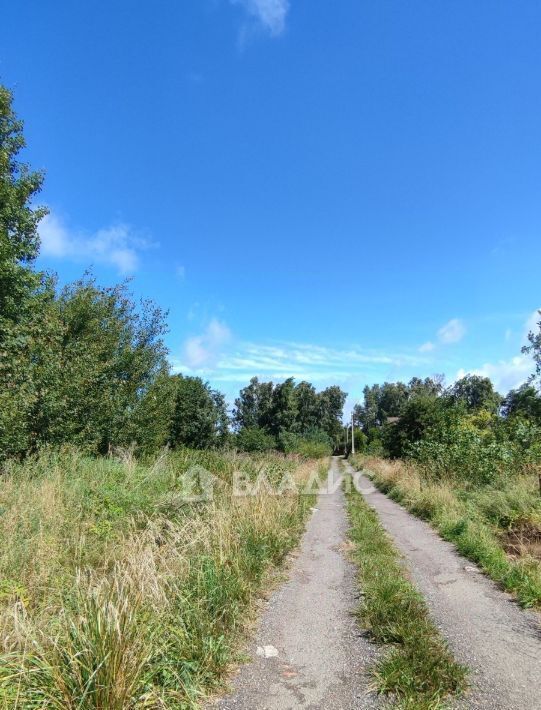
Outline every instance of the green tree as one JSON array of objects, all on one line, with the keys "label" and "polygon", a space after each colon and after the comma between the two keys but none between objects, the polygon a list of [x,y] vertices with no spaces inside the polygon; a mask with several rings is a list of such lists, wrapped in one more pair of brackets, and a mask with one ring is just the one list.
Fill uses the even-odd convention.
[{"label": "green tree", "polygon": [[296,428],[297,414],[297,403],[295,393],[295,384],[293,378],[288,378],[282,383],[275,386],[272,396],[271,414],[269,430],[272,435],[277,436],[284,432],[294,432]]},{"label": "green tree", "polygon": [[505,417],[521,417],[536,423],[541,424],[541,396],[535,387],[531,384],[527,383],[515,390],[511,390],[503,401],[502,412]]},{"label": "green tree", "polygon": [[363,390],[364,403],[355,405],[353,411],[354,424],[361,427],[366,433],[375,427],[380,423],[378,419],[378,414],[380,394],[380,386],[376,384],[372,386],[365,386]]},{"label": "green tree", "polygon": [[38,223],[47,212],[46,208],[34,207],[32,202],[41,189],[43,181],[43,173],[30,170],[29,166],[18,159],[19,154],[26,144],[23,133],[23,124],[16,116],[12,107],[12,96],[10,91],[0,84],[0,327],[6,325],[5,321],[19,322],[28,312],[28,297],[32,295],[40,282],[40,276],[29,267],[37,256],[39,249]]},{"label": "green tree", "polygon": [[35,410],[35,389],[33,379],[34,360],[39,358],[49,334],[49,312],[47,308],[51,295],[51,282],[31,268],[39,248],[38,223],[47,210],[32,205],[42,186],[43,173],[33,171],[17,157],[25,145],[22,122],[17,119],[12,107],[12,94],[0,84],[0,456],[22,454],[28,449],[32,437],[31,418]]},{"label": "green tree", "polygon": [[187,377],[180,375],[176,375],[171,378],[175,381],[174,402],[170,431],[169,442],[172,447],[185,446],[198,449],[210,448],[219,446],[223,441],[227,419],[224,396],[210,388],[209,384],[198,377]]},{"label": "green tree", "polygon": [[533,357],[535,365],[535,373],[532,374],[531,381],[536,381],[539,383],[541,380],[541,309],[538,312],[538,319],[536,324],[537,330],[530,331],[528,335],[529,345],[522,348],[522,353],[529,354]]},{"label": "green tree", "polygon": [[341,445],[342,427],[343,408],[348,394],[343,391],[337,386],[332,386],[327,388],[318,394],[319,414],[319,428],[326,432],[335,447]]},{"label": "green tree", "polygon": [[39,397],[35,420],[40,422],[37,438],[39,442],[63,443],[70,442],[93,451],[105,453],[111,445],[127,445],[135,435],[132,419],[140,401],[157,376],[166,366],[166,350],[162,338],[165,328],[164,314],[150,302],[134,303],[125,283],[108,289],[99,287],[92,276],[88,275],[63,289],[55,303],[58,315],[55,337],[48,345],[48,369],[42,368],[48,378],[37,377]]},{"label": "green tree", "polygon": [[260,382],[257,377],[253,377],[248,385],[240,391],[239,396],[235,401],[233,413],[233,422],[236,429],[260,427],[269,429],[271,425],[273,394],[274,387],[272,382]]},{"label": "green tree", "polygon": [[476,375],[466,375],[454,384],[449,393],[450,398],[457,403],[463,403],[469,412],[474,412],[484,409],[491,412],[496,412],[500,407],[502,400],[501,396],[495,391],[492,383],[489,378]]},{"label": "green tree", "polygon": [[380,399],[379,404],[378,419],[383,422],[389,417],[396,417],[400,416],[401,412],[409,397],[409,391],[407,385],[401,382],[394,383],[384,383],[381,389]]},{"label": "green tree", "polygon": [[432,377],[423,378],[413,377],[408,384],[408,398],[414,397],[420,395],[437,396],[443,393],[443,389],[444,375],[436,375]]},{"label": "green tree", "polygon": [[140,454],[153,454],[170,444],[172,423],[175,407],[177,384],[177,379],[170,375],[168,366],[164,365],[142,395],[135,407],[124,437],[127,442],[136,443],[136,451]]},{"label": "green tree", "polygon": [[429,435],[434,439],[439,439],[442,433],[458,421],[464,414],[464,405],[458,405],[450,399],[424,392],[412,398],[405,404],[400,417],[396,423],[386,425],[382,434],[382,441],[390,456],[394,458],[400,458],[408,455],[412,445],[422,440]]},{"label": "green tree", "polygon": [[318,397],[314,386],[308,382],[302,381],[296,385],[294,393],[297,413],[296,426],[297,431],[302,434],[315,430],[318,426]]}]

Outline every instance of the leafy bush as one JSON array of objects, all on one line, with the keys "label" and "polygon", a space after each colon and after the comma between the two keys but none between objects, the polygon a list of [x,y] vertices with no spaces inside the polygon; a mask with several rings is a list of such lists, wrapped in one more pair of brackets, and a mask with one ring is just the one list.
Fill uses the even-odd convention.
[{"label": "leafy bush", "polygon": [[279,433],[278,439],[278,448],[285,453],[295,453],[308,458],[321,458],[332,454],[333,448],[331,439],[327,433],[320,430],[314,429],[303,435],[286,432]]},{"label": "leafy bush", "polygon": [[467,420],[440,433],[437,439],[429,436],[410,445],[407,453],[424,466],[428,475],[434,478],[447,479],[460,479],[474,486],[495,483],[500,478],[521,473],[529,463],[534,463],[539,460],[538,454],[532,448],[526,456],[522,447],[509,439],[498,440],[492,432],[483,431],[473,426]]},{"label": "leafy bush", "polygon": [[248,427],[240,430],[236,436],[236,445],[239,450],[247,452],[265,452],[276,448],[276,442],[275,438],[264,430],[258,427]]}]

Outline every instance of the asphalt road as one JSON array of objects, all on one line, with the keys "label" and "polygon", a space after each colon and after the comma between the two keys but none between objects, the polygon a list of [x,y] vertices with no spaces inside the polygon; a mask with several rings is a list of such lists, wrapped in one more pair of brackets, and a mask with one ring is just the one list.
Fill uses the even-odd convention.
[{"label": "asphalt road", "polygon": [[[340,489],[331,495],[321,495],[309,522],[299,550],[290,568],[289,581],[273,593],[263,614],[254,639],[248,651],[252,659],[234,679],[232,693],[213,705],[221,709],[254,710],[283,710],[297,708],[340,710],[379,707],[380,700],[369,689],[367,669],[378,650],[361,633],[352,614],[358,603],[354,566],[346,559],[344,548],[347,532],[347,522],[344,496]],[[331,478],[338,473],[337,460],[332,459]]]},{"label": "asphalt road", "polygon": [[[352,613],[359,601],[354,568],[344,553],[348,529],[343,492],[339,489],[331,495],[321,494],[298,551],[290,567],[288,581],[270,596],[248,651],[251,661],[242,667],[232,682],[231,693],[212,705],[223,710],[283,710],[296,708],[355,710],[390,706],[371,690],[368,669],[380,652],[361,632]],[[480,708],[494,710],[541,710],[541,630],[538,614],[523,610],[470,562],[458,554],[452,545],[442,540],[429,525],[416,518],[374,488],[368,478],[361,476],[358,480],[365,499],[377,512],[383,525],[401,553],[413,580],[426,599],[432,617],[447,640],[457,660],[470,667],[470,689],[465,696],[452,703],[453,708]],[[338,461],[333,459],[330,475],[331,481],[338,475]]]},{"label": "asphalt road", "polygon": [[469,666],[471,690],[456,707],[487,708],[494,710],[537,710],[541,708],[541,628],[538,615],[520,608],[509,595],[502,591],[471,562],[459,555],[453,545],[442,540],[429,525],[411,515],[402,507],[374,488],[364,475],[361,480],[363,494],[368,503],[376,510],[383,525],[404,557],[414,582],[426,599],[432,616],[447,640],[457,660]]}]

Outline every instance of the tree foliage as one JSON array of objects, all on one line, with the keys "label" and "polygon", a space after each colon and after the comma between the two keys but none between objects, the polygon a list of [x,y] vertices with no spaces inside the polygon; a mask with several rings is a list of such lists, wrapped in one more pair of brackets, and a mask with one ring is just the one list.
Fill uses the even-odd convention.
[{"label": "tree foliage", "polygon": [[502,413],[509,418],[520,417],[524,419],[533,421],[541,425],[541,396],[535,387],[532,384],[526,383],[517,389],[511,390],[503,401],[502,408]]},{"label": "tree foliage", "polygon": [[538,318],[536,324],[537,330],[530,331],[528,335],[529,345],[522,347],[522,353],[529,354],[533,357],[535,365],[535,373],[533,373],[530,379],[531,382],[536,382],[539,387],[541,380],[541,309],[538,313]]},{"label": "tree foliage", "polygon": [[363,391],[364,397],[364,403],[355,405],[353,412],[354,423],[367,432],[372,429],[383,426],[389,418],[395,418],[400,416],[408,402],[415,396],[436,396],[442,392],[442,376],[421,379],[416,377],[412,378],[408,384],[401,382],[392,383],[386,382],[381,385],[366,386]]},{"label": "tree foliage", "polygon": [[[317,393],[312,384],[304,381],[296,384],[293,378],[288,378],[283,383],[261,382],[255,376],[246,387],[241,390],[235,402],[233,413],[233,425],[240,434],[249,429],[249,436],[254,437],[256,431],[272,436],[283,451],[290,448],[290,442],[302,439],[314,441],[321,431],[328,446],[335,447],[339,443],[342,430],[342,415],[346,394],[336,385]],[[320,437],[319,444],[324,440]]]},{"label": "tree foliage", "polygon": [[463,403],[468,411],[473,412],[483,410],[496,412],[500,406],[503,398],[495,391],[491,380],[487,377],[476,375],[466,375],[455,383],[451,389],[449,395],[452,399],[458,403]]},{"label": "tree foliage", "polygon": [[172,447],[185,446],[193,448],[210,448],[223,444],[227,437],[228,421],[225,400],[222,394],[211,389],[208,383],[203,382],[200,377],[185,377],[181,375],[176,375],[172,378],[174,382],[173,391],[174,401],[168,442]]},{"label": "tree foliage", "polygon": [[15,115],[12,106],[13,99],[10,91],[0,85],[0,329],[0,335],[5,337],[4,329],[10,321],[17,324],[28,312],[29,308],[28,299],[39,284],[40,276],[29,267],[39,252],[38,223],[46,213],[46,208],[33,207],[33,200],[41,189],[43,181],[43,173],[31,170],[27,164],[19,160],[19,154],[26,144],[23,133],[23,124]]}]

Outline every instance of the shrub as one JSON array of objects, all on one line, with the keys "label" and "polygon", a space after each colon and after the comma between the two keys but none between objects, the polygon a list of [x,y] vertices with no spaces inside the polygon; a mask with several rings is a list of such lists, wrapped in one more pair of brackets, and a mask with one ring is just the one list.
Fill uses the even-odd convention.
[{"label": "shrub", "polygon": [[278,437],[278,448],[285,453],[295,453],[308,458],[320,458],[331,455],[333,448],[332,441],[327,433],[321,430],[314,429],[302,435],[289,432],[282,432]]},{"label": "shrub", "polygon": [[245,428],[238,432],[236,436],[236,445],[239,450],[247,452],[265,452],[276,448],[276,441],[274,437],[266,432],[262,429],[257,427],[252,427],[248,428]]}]

